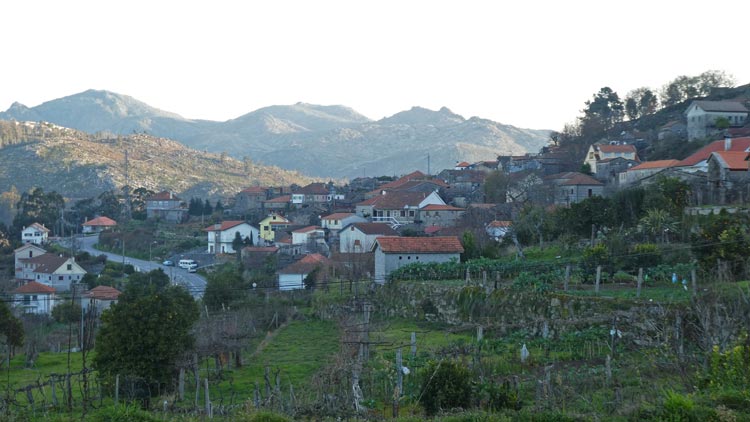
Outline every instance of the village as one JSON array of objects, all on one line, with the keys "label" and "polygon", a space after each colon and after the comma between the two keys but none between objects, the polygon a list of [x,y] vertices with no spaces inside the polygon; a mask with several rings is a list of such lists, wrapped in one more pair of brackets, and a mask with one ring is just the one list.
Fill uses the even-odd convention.
[{"label": "village", "polygon": [[[525,334],[520,367],[525,368],[529,345],[565,338],[582,314],[594,319],[613,314],[607,304],[599,303],[577,317],[555,317],[561,306],[571,306],[589,296],[611,295],[635,307],[608,323],[609,316],[584,331],[644,323],[636,308],[653,305],[653,300],[687,304],[699,297],[705,279],[725,283],[745,279],[745,238],[731,229],[743,224],[750,187],[750,136],[745,105],[732,101],[692,101],[681,120],[667,122],[651,134],[624,131],[589,145],[578,162],[569,149],[553,142],[537,153],[503,156],[476,162],[461,161],[434,174],[417,170],[401,176],[362,177],[340,183],[315,182],[302,186],[248,186],[232,196],[217,198],[182,197],[167,187],[157,193],[142,188],[107,203],[107,194],[66,204],[51,225],[35,221],[21,228],[13,253],[13,279],[3,287],[12,313],[27,320],[24,366],[34,368],[41,352],[82,353],[82,375],[86,372],[86,352],[112,334],[102,321],[126,308],[116,305],[121,297],[138,298],[140,289],[174,289],[198,301],[178,310],[182,312],[201,302],[200,323],[180,327],[196,334],[196,356],[176,366],[184,383],[186,369],[194,371],[194,384],[206,378],[205,407],[197,405],[200,387],[194,390],[197,412],[206,416],[229,410],[208,400],[209,389],[227,392],[221,375],[242,370],[247,348],[256,341],[255,327],[263,325],[283,333],[289,323],[300,332],[321,329],[320,352],[334,353],[341,335],[342,352],[352,349],[357,357],[345,367],[357,379],[379,342],[371,340],[371,317],[387,325],[396,321],[412,330],[410,366],[418,362],[416,333],[425,323],[462,327],[458,335],[478,344],[464,359],[477,352],[474,370],[503,357],[480,348],[484,333],[509,333],[499,304],[510,309],[554,291],[567,305],[552,301],[541,314],[523,314]],[[348,398],[329,404],[328,415],[365,413],[366,396],[385,397],[390,389],[391,375],[386,386],[350,390],[335,382],[329,387]],[[293,393],[286,400],[269,379],[270,365],[264,365],[266,393],[255,382],[255,408],[300,415]],[[656,143],[672,139],[703,142],[703,146],[683,157],[643,161]],[[547,379],[535,393],[537,411],[541,402],[556,403],[568,394]],[[524,382],[499,386],[506,408],[520,409]],[[675,338],[710,336],[708,325],[720,323],[710,317],[691,334],[679,311]],[[654,344],[652,328],[642,334],[626,333],[622,343]],[[34,327],[52,327],[52,321],[69,324],[68,336],[61,330],[40,337]],[[114,396],[142,402],[154,393],[126,393],[116,386]],[[616,335],[611,336],[608,350],[592,349],[585,355],[614,357]],[[373,401],[386,408],[378,416],[399,414],[399,404]],[[403,403],[433,412],[431,405],[413,397]],[[215,367],[200,375],[200,359],[215,359]],[[208,323],[221,325],[219,338],[202,325]],[[24,344],[7,342],[9,359]],[[170,372],[163,378],[146,382],[160,387],[175,374]],[[505,291],[521,296],[504,299],[492,293]],[[110,215],[91,213],[109,203]],[[173,407],[186,398],[183,384]],[[364,323],[365,332],[345,327]],[[228,317],[244,323],[227,327]],[[157,279],[162,287],[143,287]],[[482,398],[472,406],[487,409]],[[103,376],[108,364],[97,361]],[[419,323],[405,323],[416,314]]]}]

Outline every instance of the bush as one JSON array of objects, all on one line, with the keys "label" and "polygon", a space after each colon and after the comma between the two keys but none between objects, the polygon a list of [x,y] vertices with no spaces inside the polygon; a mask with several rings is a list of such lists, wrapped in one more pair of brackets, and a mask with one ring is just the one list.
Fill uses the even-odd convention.
[{"label": "bush", "polygon": [[614,274],[612,278],[612,282],[617,283],[630,283],[634,281],[634,277],[631,275],[627,273],[622,271],[619,271]]},{"label": "bush", "polygon": [[256,413],[236,415],[232,420],[240,422],[291,422],[291,419],[284,415],[266,411],[254,412]]},{"label": "bush", "polygon": [[126,406],[114,406],[101,409],[91,416],[90,420],[94,422],[159,422],[161,419],[147,412],[134,407]]},{"label": "bush", "polygon": [[59,323],[68,323],[80,321],[82,313],[81,305],[68,301],[63,301],[55,306],[52,310],[52,316],[55,321]]},{"label": "bush", "polygon": [[459,408],[466,409],[470,406],[471,394],[471,375],[466,366],[450,361],[433,362],[424,369],[423,376],[422,389],[423,393],[420,402],[424,408],[427,415],[432,416],[444,409],[454,409]]}]

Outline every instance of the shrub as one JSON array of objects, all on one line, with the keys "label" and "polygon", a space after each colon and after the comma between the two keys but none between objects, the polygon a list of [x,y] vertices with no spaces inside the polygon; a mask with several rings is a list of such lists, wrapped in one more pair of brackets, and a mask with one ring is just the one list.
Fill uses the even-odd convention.
[{"label": "shrub", "polygon": [[466,366],[450,361],[433,362],[425,368],[423,373],[422,394],[420,401],[428,416],[434,415],[443,409],[468,408],[471,400],[471,375]]},{"label": "shrub", "polygon": [[79,304],[68,301],[63,301],[55,306],[52,311],[52,316],[55,321],[59,323],[68,323],[80,321],[82,312],[81,306]]},{"label": "shrub", "polygon": [[291,422],[291,419],[284,415],[267,411],[261,411],[257,412],[248,414],[236,415],[232,419],[239,422]]}]

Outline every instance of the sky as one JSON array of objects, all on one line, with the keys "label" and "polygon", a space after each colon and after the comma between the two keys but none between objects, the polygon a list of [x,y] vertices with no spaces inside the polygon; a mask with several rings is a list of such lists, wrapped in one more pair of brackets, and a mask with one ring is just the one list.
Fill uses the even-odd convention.
[{"label": "sky", "polygon": [[442,105],[467,118],[477,116],[524,128],[557,129],[576,119],[587,100],[604,85],[624,96],[629,90],[644,86],[658,88],[679,75],[697,75],[712,68],[733,74],[740,85],[750,83],[750,61],[744,22],[750,14],[750,0],[726,0],[716,4],[688,1],[518,0],[514,1],[326,0],[207,1],[129,0],[11,0],[2,4],[0,34],[4,52],[0,68],[0,109],[6,110],[15,100],[30,107],[89,89],[101,89],[129,95],[154,107],[195,119],[228,120],[268,105],[306,103],[348,106],[374,120],[417,106],[438,110]]}]

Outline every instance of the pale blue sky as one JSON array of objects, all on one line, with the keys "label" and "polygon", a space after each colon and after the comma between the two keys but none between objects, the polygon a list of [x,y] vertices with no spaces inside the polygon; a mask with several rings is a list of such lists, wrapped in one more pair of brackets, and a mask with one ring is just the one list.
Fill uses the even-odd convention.
[{"label": "pale blue sky", "polygon": [[513,1],[384,1],[172,1],[156,0],[142,1],[18,0],[3,4],[0,37],[4,46],[0,84],[0,109],[4,110],[15,100],[30,106],[92,88],[128,94],[153,106],[192,118],[227,120],[267,105],[301,102],[346,105],[375,120],[417,105],[434,109],[445,106],[466,117],[474,115],[522,127],[556,129],[575,118],[588,97],[607,84],[623,96],[628,90],[642,86],[658,87],[678,75],[695,75],[712,68],[730,71],[742,85],[750,82],[750,58],[745,51],[746,31],[735,17],[750,15],[750,2],[729,0],[714,4],[688,1]]}]

